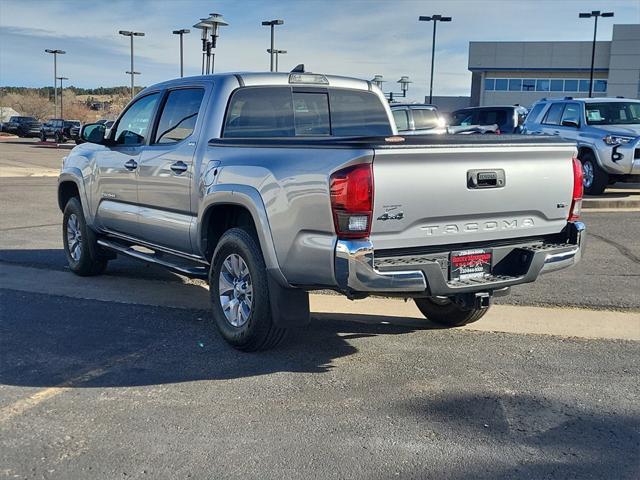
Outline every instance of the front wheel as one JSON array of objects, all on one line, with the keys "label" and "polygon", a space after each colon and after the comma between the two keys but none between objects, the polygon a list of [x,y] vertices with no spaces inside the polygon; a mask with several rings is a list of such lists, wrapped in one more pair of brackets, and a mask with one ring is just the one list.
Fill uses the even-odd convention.
[{"label": "front wheel", "polygon": [[587,195],[599,195],[603,193],[609,182],[609,175],[598,164],[593,154],[591,153],[585,153],[580,160],[582,164],[584,193]]},{"label": "front wheel", "polygon": [[284,338],[286,330],[276,326],[272,317],[268,286],[266,268],[260,247],[255,238],[242,228],[231,228],[221,238],[212,257],[209,278],[209,283],[214,321],[222,337],[230,344],[239,350],[248,351],[266,350],[275,346]]},{"label": "front wheel", "polygon": [[43,142],[46,142],[47,140],[47,138],[44,132],[41,132],[40,136],[40,140]]},{"label": "front wheel", "polygon": [[489,308],[475,308],[466,310],[462,308],[450,299],[445,297],[435,297],[433,298],[418,298],[414,299],[416,305],[423,315],[429,320],[435,323],[449,327],[459,327],[477,321],[485,315]]},{"label": "front wheel", "polygon": [[100,255],[100,250],[93,231],[87,226],[80,201],[77,197],[73,197],[67,204],[64,210],[63,221],[63,239],[64,249],[70,270],[76,274],[82,276],[86,276],[99,275],[105,271],[107,264],[107,259]]}]

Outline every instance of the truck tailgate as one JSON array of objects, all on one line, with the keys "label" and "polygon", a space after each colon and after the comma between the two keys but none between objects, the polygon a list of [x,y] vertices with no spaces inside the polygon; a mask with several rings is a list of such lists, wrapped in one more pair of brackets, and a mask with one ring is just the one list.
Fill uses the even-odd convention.
[{"label": "truck tailgate", "polygon": [[565,227],[572,199],[573,181],[572,157],[575,153],[575,146],[565,143],[535,145],[535,143],[499,144],[495,140],[486,144],[421,146],[376,149],[373,164],[374,188],[374,206],[371,239],[376,249],[392,249],[469,243],[545,235],[559,232]]}]

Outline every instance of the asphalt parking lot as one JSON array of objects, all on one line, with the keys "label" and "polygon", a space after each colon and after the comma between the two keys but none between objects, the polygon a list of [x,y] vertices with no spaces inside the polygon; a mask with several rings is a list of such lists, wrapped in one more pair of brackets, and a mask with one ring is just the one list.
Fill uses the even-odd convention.
[{"label": "asphalt parking lot", "polygon": [[66,271],[55,192],[57,167],[66,151],[22,141],[0,144],[0,477],[74,479],[99,478],[440,478],[637,479],[640,472],[640,349],[640,211],[585,212],[589,235],[585,256],[578,266],[516,289],[476,325],[456,330],[439,329],[419,317],[409,304],[381,298],[349,303],[336,296],[314,295],[311,327],[293,332],[282,348],[261,354],[240,354],[226,345],[210,326],[206,291],[202,284],[144,264],[118,258],[101,278],[79,278]]}]

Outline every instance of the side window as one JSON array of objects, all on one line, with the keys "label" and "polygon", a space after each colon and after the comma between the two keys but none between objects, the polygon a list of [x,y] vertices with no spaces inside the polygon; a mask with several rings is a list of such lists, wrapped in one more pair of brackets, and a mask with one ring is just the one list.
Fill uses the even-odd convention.
[{"label": "side window", "polygon": [[450,125],[453,126],[467,126],[472,124],[472,117],[473,113],[466,111],[460,111],[452,113],[452,119]]},{"label": "side window", "polygon": [[398,131],[402,131],[409,130],[408,113],[406,109],[402,109],[398,110],[392,110],[393,115]]},{"label": "side window", "polygon": [[192,89],[182,89],[170,91],[168,95],[161,114],[154,143],[159,144],[177,143],[187,138],[193,133],[202,100],[205,90],[198,88]]},{"label": "side window", "polygon": [[526,122],[529,123],[529,121],[534,122],[539,122],[538,118],[542,112],[546,104],[542,103],[537,103],[533,108],[527,116],[526,118]]},{"label": "side window", "polygon": [[549,109],[542,123],[550,125],[559,125],[564,105],[563,103],[553,103]]},{"label": "side window", "polygon": [[378,96],[368,91],[349,90],[329,89],[330,98],[332,135],[339,136],[380,136],[391,135],[392,131],[389,118],[385,109]]},{"label": "side window", "polygon": [[565,108],[561,119],[561,124],[566,121],[574,122],[580,126],[580,116],[581,118],[580,111],[581,113],[580,105],[575,103],[568,103]]},{"label": "side window", "polygon": [[294,92],[293,97],[294,125],[296,136],[330,135],[331,131],[330,129],[329,110],[328,95],[325,93]]},{"label": "side window", "polygon": [[295,135],[291,89],[287,87],[246,87],[238,90],[234,93],[229,106],[224,128],[224,137],[239,138],[266,137],[290,137]]},{"label": "side window", "polygon": [[124,114],[118,122],[114,138],[117,144],[122,145],[139,145],[144,143],[150,132],[153,114],[160,96],[159,92],[146,96],[136,101]]},{"label": "side window", "polygon": [[429,109],[413,109],[412,111],[414,122],[415,128],[416,130],[425,129],[431,129],[437,127],[439,122],[438,116],[435,110]]},{"label": "side window", "polygon": [[481,110],[479,113],[479,125],[490,125],[497,124],[499,127],[505,124],[507,119],[506,110]]}]

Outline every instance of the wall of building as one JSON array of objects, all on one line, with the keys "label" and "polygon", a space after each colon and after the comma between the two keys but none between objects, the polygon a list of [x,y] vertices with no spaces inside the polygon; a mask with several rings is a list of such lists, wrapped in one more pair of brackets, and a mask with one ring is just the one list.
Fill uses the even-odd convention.
[{"label": "wall of building", "polygon": [[[432,99],[432,104],[437,106],[439,111],[445,113],[449,113],[454,111],[458,109],[469,107],[471,104],[471,98],[468,96],[434,96]],[[429,99],[428,95],[425,99],[425,103],[427,103]]]},{"label": "wall of building", "polygon": [[610,96],[615,96],[619,95],[628,98],[640,98],[640,25],[636,24],[630,24],[628,25],[615,25],[611,45],[611,50],[609,68],[609,88]]}]

